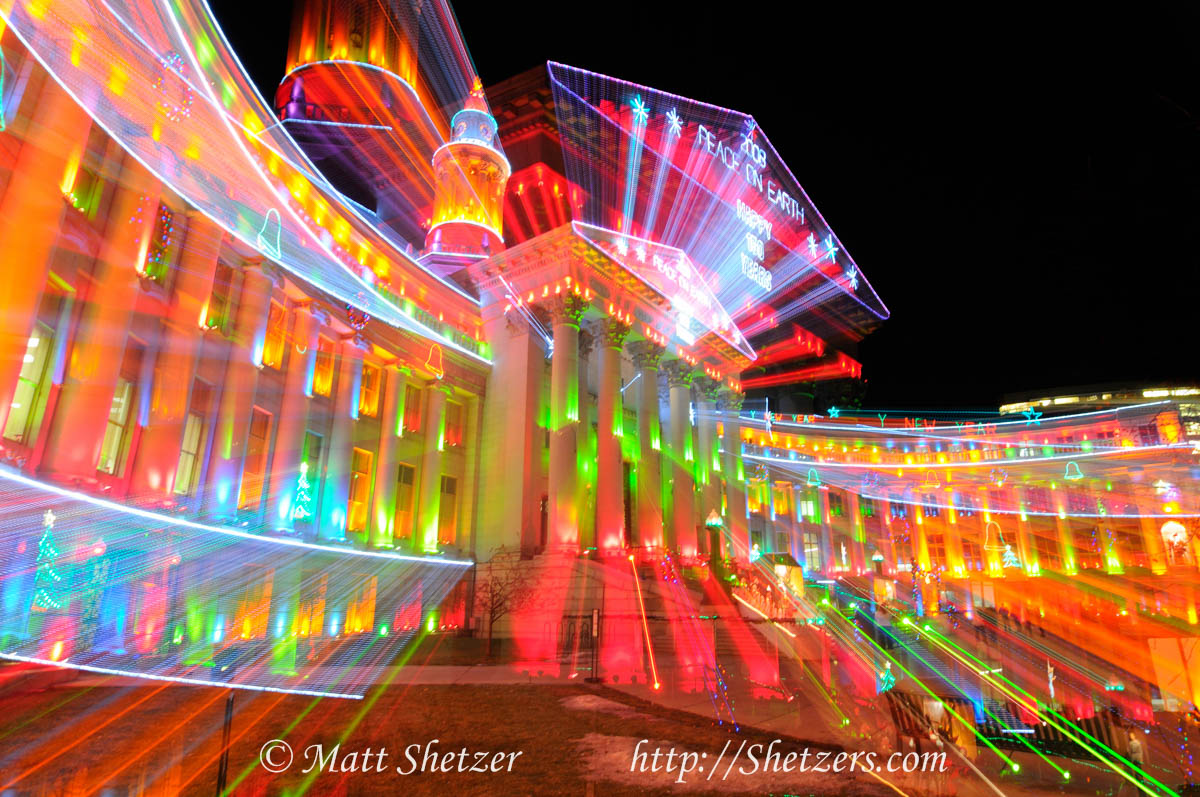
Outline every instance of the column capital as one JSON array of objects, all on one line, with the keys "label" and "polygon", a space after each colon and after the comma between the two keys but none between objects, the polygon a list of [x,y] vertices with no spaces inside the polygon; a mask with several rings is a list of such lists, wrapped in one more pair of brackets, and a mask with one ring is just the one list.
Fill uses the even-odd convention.
[{"label": "column capital", "polygon": [[532,332],[532,327],[527,319],[523,316],[514,312],[504,314],[504,323],[505,329],[510,336],[514,338]]},{"label": "column capital", "polygon": [[348,346],[364,352],[370,350],[371,345],[367,338],[359,332],[355,332],[344,337],[343,342]]},{"label": "column capital", "polygon": [[653,369],[657,370],[662,356],[665,352],[665,348],[649,340],[638,340],[626,344],[626,350],[631,354],[635,367],[640,370]]},{"label": "column capital", "polygon": [[609,317],[598,320],[595,326],[596,332],[602,341],[602,345],[606,348],[620,349],[631,329],[631,325],[614,318]]},{"label": "column capital", "polygon": [[260,274],[270,281],[275,288],[281,290],[285,289],[285,281],[283,271],[273,263],[264,259],[256,259],[243,261],[243,270],[248,274],[252,272],[256,272]]},{"label": "column capital", "polygon": [[670,388],[687,387],[692,383],[694,372],[693,366],[689,363],[680,359],[671,359],[662,364],[667,377],[668,384]]},{"label": "column capital", "polygon": [[722,390],[718,397],[718,408],[723,411],[740,412],[745,396],[743,393],[737,392],[730,390]]},{"label": "column capital", "polygon": [[693,380],[693,384],[696,388],[701,399],[706,402],[716,403],[721,386],[721,383],[706,375],[698,375]]},{"label": "column capital", "polygon": [[319,325],[329,327],[332,322],[332,317],[328,308],[314,301],[310,301],[307,305],[308,310]]},{"label": "column capital", "polygon": [[589,303],[579,296],[572,293],[564,293],[548,301],[545,306],[550,315],[553,324],[567,324],[578,327],[581,318],[589,307]]},{"label": "column capital", "polygon": [[596,342],[596,337],[594,333],[587,329],[581,329],[578,336],[578,356],[580,360],[587,360]]}]

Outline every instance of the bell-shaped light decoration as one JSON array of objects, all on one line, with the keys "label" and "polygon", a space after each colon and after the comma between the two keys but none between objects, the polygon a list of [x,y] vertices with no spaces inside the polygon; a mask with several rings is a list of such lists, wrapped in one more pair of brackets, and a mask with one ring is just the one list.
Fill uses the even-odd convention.
[{"label": "bell-shaped light decoration", "polygon": [[268,211],[264,219],[262,227],[256,237],[256,245],[259,250],[270,257],[278,260],[281,256],[281,223],[280,212],[272,206]]},{"label": "bell-shaped light decoration", "polygon": [[820,487],[822,484],[816,469],[809,469],[806,484],[810,487]]},{"label": "bell-shaped light decoration", "polygon": [[998,523],[994,521],[989,521],[986,525],[983,549],[987,551],[996,552],[1003,552],[1006,548],[1001,529]]},{"label": "bell-shaped light decoration", "polygon": [[928,473],[923,486],[928,489],[938,489],[941,485],[936,473],[931,470]]},{"label": "bell-shaped light decoration", "polygon": [[426,367],[429,372],[434,374],[437,379],[441,380],[444,375],[443,353],[440,345],[435,343],[431,345],[428,357],[426,363]]},{"label": "bell-shaped light decoration", "polygon": [[1076,462],[1072,461],[1067,463],[1064,474],[1064,479],[1070,481],[1075,481],[1083,479],[1084,475]]}]

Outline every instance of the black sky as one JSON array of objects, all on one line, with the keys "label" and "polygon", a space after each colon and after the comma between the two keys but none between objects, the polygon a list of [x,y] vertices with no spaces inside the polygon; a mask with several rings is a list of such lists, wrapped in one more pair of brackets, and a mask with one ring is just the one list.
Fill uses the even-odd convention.
[{"label": "black sky", "polygon": [[[882,9],[866,4],[750,3],[561,2],[461,3],[454,6],[479,72],[487,86],[545,61],[556,60],[752,113],[890,309],[893,317],[859,346],[869,387],[865,407],[994,407],[1002,393],[1103,382],[1200,379],[1198,281],[1200,230],[1200,5],[1120,5],[1121,15],[1096,13],[1096,8],[966,4],[940,9],[894,4]],[[291,3],[253,5],[220,0],[213,8],[242,59],[268,97],[282,75]]]}]

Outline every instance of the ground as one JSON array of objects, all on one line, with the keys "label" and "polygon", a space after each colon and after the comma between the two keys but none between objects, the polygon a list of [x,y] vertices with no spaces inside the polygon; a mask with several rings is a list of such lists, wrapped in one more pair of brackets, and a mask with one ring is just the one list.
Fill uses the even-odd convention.
[{"label": "ground", "polygon": [[[667,750],[707,752],[713,761],[726,743],[768,743],[776,736],[747,732],[735,734],[695,715],[663,709],[609,689],[584,685],[489,685],[419,685],[382,687],[362,701],[305,698],[268,693],[236,692],[228,782],[234,794],[388,794],[696,794],[746,792],[762,793],[876,795],[895,793],[868,775],[739,775],[735,770],[724,783],[695,771],[678,784],[678,773],[630,773],[633,746],[642,739]],[[81,679],[40,692],[16,694],[0,699],[0,794],[87,794],[104,787],[108,794],[213,794],[217,783],[226,689]],[[398,775],[391,764],[412,765],[402,756],[405,746],[437,739],[438,751],[522,752],[507,772]],[[327,752],[340,743],[338,766],[361,766],[364,751],[391,750],[386,772],[302,774],[302,751],[320,743]],[[292,769],[274,776],[258,766],[262,744],[274,739],[286,739],[297,753]],[[803,748],[801,739],[786,742]]]}]

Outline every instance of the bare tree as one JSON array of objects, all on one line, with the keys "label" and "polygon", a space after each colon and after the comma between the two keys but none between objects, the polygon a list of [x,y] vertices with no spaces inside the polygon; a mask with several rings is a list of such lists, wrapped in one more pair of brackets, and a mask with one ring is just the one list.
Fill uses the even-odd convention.
[{"label": "bare tree", "polygon": [[496,623],[505,616],[522,610],[531,604],[537,594],[535,569],[528,564],[523,567],[519,552],[500,548],[494,550],[490,561],[478,566],[478,575],[475,600],[487,622],[488,630],[487,656],[491,657],[493,649],[493,630]]}]

